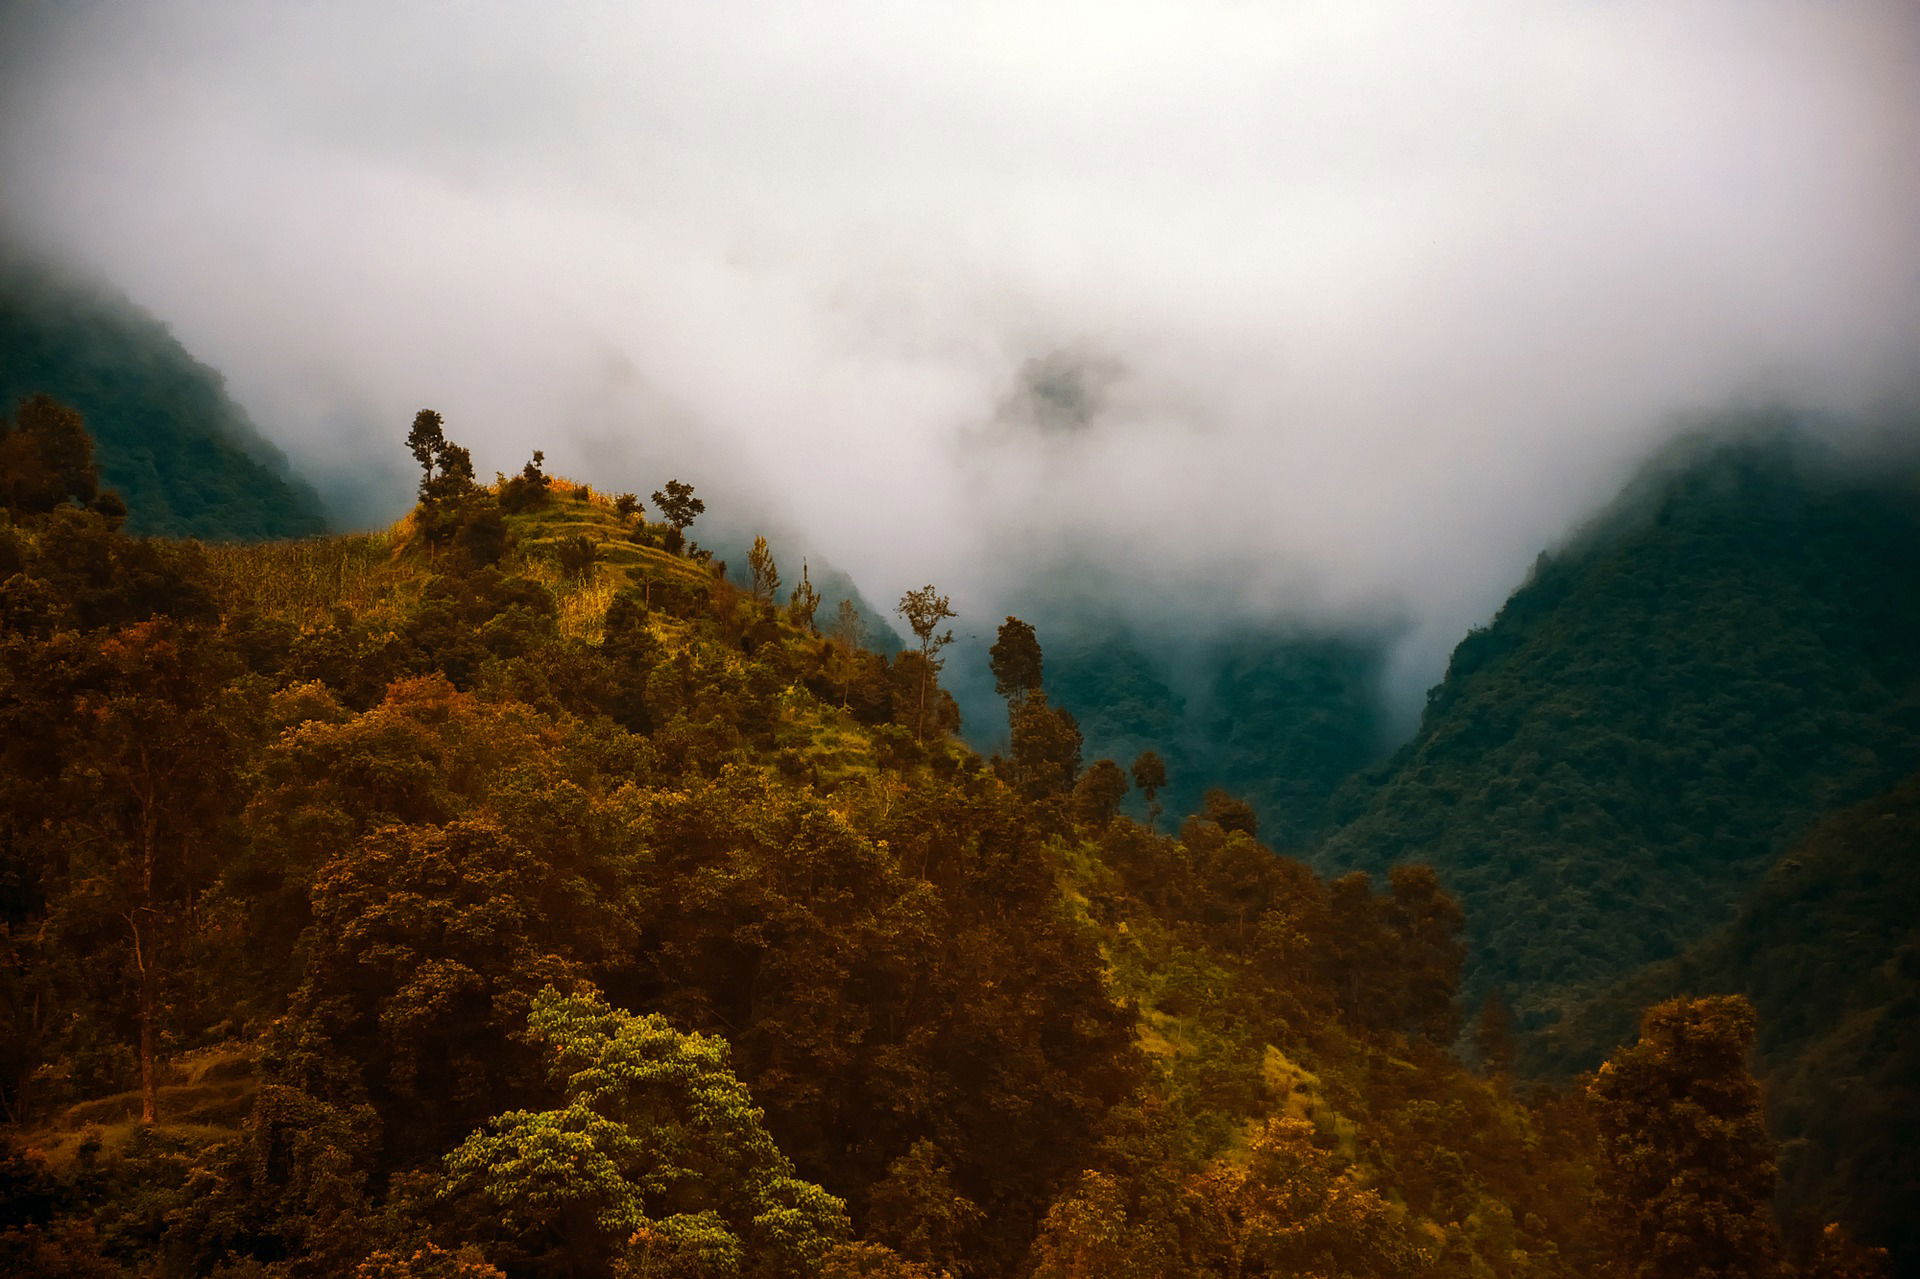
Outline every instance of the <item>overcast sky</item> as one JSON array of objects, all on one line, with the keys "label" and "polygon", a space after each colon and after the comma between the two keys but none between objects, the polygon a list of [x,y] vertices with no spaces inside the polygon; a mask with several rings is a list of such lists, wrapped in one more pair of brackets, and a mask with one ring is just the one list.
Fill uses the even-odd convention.
[{"label": "overcast sky", "polygon": [[536,446],[561,470],[645,493],[671,473],[840,563],[879,601],[932,579],[978,617],[1005,602],[1031,565],[1082,560],[1124,573],[1147,596],[1258,616],[1405,617],[1428,675],[1461,629],[1488,616],[1533,560],[1688,416],[1779,398],[1845,419],[1902,400],[1920,368],[1920,10],[1909,0],[1652,0],[1258,3],[466,3],[14,2],[0,28],[0,211],[33,242],[104,275],[171,325],[296,461],[324,475],[403,471],[402,435],[415,409],[435,406],[486,469],[512,469]]}]

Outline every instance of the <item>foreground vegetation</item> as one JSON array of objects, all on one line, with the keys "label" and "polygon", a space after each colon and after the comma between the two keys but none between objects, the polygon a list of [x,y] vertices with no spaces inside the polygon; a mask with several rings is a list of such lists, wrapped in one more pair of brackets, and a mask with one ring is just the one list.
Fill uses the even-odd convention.
[{"label": "foreground vegetation", "polygon": [[[1163,834],[1155,757],[1085,763],[1077,723],[1046,700],[1039,637],[1009,618],[992,655],[1011,747],[984,760],[953,739],[958,713],[937,684],[949,605],[931,585],[901,601],[918,645],[889,659],[862,648],[851,609],[828,614],[805,576],[788,592],[764,542],[743,591],[689,537],[700,502],[673,480],[642,504],[545,475],[540,457],[487,487],[432,413],[413,424],[422,504],[381,536],[227,548],[129,538],[97,486],[75,418],[41,403],[3,437],[9,513],[0,530],[0,1046],[0,1265],[19,1275],[463,1276],[1473,1276],[1872,1274],[1879,1260],[1832,1230],[1781,1240],[1769,1212],[1775,1165],[1746,1058],[1756,1027],[1743,999],[1671,1000],[1647,1014],[1639,1044],[1566,1093],[1515,1094],[1510,1029],[1493,1005],[1472,1033],[1477,1069],[1457,1061],[1463,916],[1429,869],[1327,879],[1262,845],[1252,806],[1219,791]],[[1149,790],[1147,824],[1120,815],[1130,783]]]}]

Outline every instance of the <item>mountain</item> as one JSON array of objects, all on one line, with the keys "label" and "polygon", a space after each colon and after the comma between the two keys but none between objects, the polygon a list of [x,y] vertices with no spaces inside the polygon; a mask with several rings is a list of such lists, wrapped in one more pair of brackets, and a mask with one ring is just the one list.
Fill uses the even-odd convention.
[{"label": "mountain", "polygon": [[1170,781],[1161,803],[1176,816],[1200,810],[1204,790],[1219,787],[1250,803],[1259,817],[1262,836],[1277,848],[1305,848],[1324,827],[1329,801],[1345,778],[1380,758],[1386,731],[1379,682],[1385,647],[1366,638],[1240,629],[1189,644],[1177,653],[1166,653],[1129,636],[1123,628],[1093,626],[1083,617],[1043,634],[1048,697],[1079,720],[1088,759],[1111,757],[1124,766],[1143,750],[1155,749],[1166,761]]},{"label": "mountain", "polygon": [[102,479],[128,502],[131,531],[217,540],[312,536],[328,526],[319,498],[306,484],[290,474],[284,460],[226,394],[220,375],[194,359],[161,323],[109,292],[72,279],[0,245],[0,404],[8,414],[25,396],[43,392],[82,412],[95,439]]},{"label": "mountain", "polygon": [[1920,1269],[1920,1013],[1920,779],[1915,774],[1883,794],[1829,816],[1780,858],[1743,902],[1735,919],[1677,957],[1648,966],[1618,984],[1530,1044],[1533,1072],[1556,1077],[1591,1068],[1630,1036],[1638,1008],[1679,994],[1743,994],[1759,1015],[1757,1058],[1769,1098],[1771,1127],[1783,1141],[1780,1209],[1787,1221],[1845,1219],[1855,1232],[1908,1259],[1907,1275]]},{"label": "mountain", "polygon": [[[1245,809],[1218,805],[1166,836],[1116,813],[1120,794],[1072,770],[982,759],[951,734],[953,707],[914,652],[888,656],[819,635],[795,612],[737,589],[676,536],[587,487],[528,470],[488,488],[429,414],[415,428],[436,461],[420,508],[383,533],[247,544],[128,538],[105,512],[20,506],[0,522],[0,1271],[24,1275],[397,1279],[726,1274],[745,1279],[1200,1279],[1311,1273],[1355,1279],[1576,1279],[1628,1246],[1636,1200],[1607,1143],[1640,1099],[1517,1093],[1454,1059],[1462,914],[1430,871],[1328,880],[1257,841]],[[1620,1059],[1665,1090],[1746,1097],[1744,1004],[1665,1006],[1648,1034],[1705,1033],[1719,1052],[1697,1075],[1661,1067],[1652,1048]],[[1669,1216],[1664,1242],[1739,1221],[1761,1253],[1774,1247],[1762,1186],[1728,1186],[1710,1214]],[[1746,1124],[1739,1159],[1764,1165],[1763,1131]]]},{"label": "mountain", "polygon": [[1779,432],[1689,448],[1655,466],[1583,535],[1539,564],[1490,625],[1461,641],[1411,743],[1342,790],[1339,827],[1314,853],[1320,868],[1380,870],[1407,860],[1433,864],[1467,909],[1474,991],[1501,988],[1530,1024],[1544,1023],[1609,981],[1680,950],[1728,920],[1749,888],[1825,813],[1886,787],[1920,761],[1920,491],[1909,472],[1885,481],[1853,474]]}]

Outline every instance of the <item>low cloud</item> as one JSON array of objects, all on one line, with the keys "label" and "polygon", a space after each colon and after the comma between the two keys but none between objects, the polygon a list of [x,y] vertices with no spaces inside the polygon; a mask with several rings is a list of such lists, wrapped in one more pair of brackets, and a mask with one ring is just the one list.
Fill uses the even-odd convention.
[{"label": "low cloud", "polygon": [[297,461],[322,476],[402,476],[405,423],[431,404],[487,468],[513,469],[536,446],[563,470],[644,493],[671,474],[841,564],[878,600],[932,579],[978,618],[1030,593],[1035,566],[1080,563],[1111,576],[1144,614],[1405,625],[1407,669],[1430,677],[1459,631],[1490,614],[1538,551],[1584,517],[1680,424],[1730,405],[1785,402],[1858,423],[1912,399],[1920,340],[1920,16],[1906,0],[1418,3],[704,4],[153,3],[15,4],[4,14],[0,211],[18,236],[107,277],[170,324]]}]

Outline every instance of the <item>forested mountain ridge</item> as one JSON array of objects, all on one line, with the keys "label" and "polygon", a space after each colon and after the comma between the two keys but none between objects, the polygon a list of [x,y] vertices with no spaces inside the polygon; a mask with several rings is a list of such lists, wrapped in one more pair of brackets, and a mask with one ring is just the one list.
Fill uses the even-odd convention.
[{"label": "forested mountain ridge", "polygon": [[1825,813],[1888,785],[1920,761],[1920,495],[1912,482],[1856,477],[1777,436],[1717,443],[1665,462],[1565,551],[1545,556],[1491,624],[1460,642],[1416,736],[1386,764],[1350,782],[1338,804],[1346,819],[1314,854],[1321,868],[1380,868],[1408,858],[1432,863],[1468,910],[1471,987],[1502,990],[1534,1024],[1644,963],[1674,954],[1725,920],[1777,856]]},{"label": "forested mountain ridge", "polygon": [[[1197,810],[1207,789],[1221,786],[1252,804],[1275,847],[1306,848],[1323,832],[1331,799],[1348,776],[1377,761],[1387,743],[1380,683],[1385,645],[1360,636],[1321,635],[1246,627],[1193,643],[1178,657],[1154,657],[1116,625],[1097,626],[1084,619],[1063,629],[1047,672],[1048,695],[1078,718],[1090,751],[1129,760],[1141,750],[1156,749],[1168,763],[1167,807],[1176,812]],[[1189,674],[1192,688],[1176,688],[1177,674]]]},{"label": "forested mountain ridge", "polygon": [[[1754,1028],[1739,1001],[1665,1004],[1592,1088],[1520,1101],[1504,1079],[1510,1045],[1494,1022],[1477,1034],[1486,1078],[1454,1061],[1461,915],[1431,872],[1326,879],[1261,845],[1249,806],[1220,794],[1168,835],[1116,815],[1128,783],[1112,761],[1083,762],[1073,727],[1040,692],[1038,641],[998,664],[1014,745],[991,763],[960,746],[938,677],[948,602],[929,586],[900,603],[918,645],[890,659],[860,648],[758,542],[746,591],[724,582],[686,539],[702,503],[675,480],[642,502],[547,477],[537,452],[517,476],[483,487],[436,415],[422,412],[407,440],[422,468],[420,507],[387,534],[247,546],[130,539],[110,505],[15,508],[0,526],[1,1043],[0,1262],[16,1274],[413,1277],[686,1276],[852,1279],[1335,1276],[1566,1279],[1624,1265],[1841,1279],[1873,1261],[1837,1235],[1786,1267],[1766,1212],[1772,1162],[1742,1059]],[[1726,1132],[1695,1131],[1700,1098],[1711,1098]],[[10,459],[63,437],[36,427]]]},{"label": "forested mountain ridge", "polygon": [[1531,1072],[1562,1077],[1590,1068],[1631,1035],[1638,1008],[1680,994],[1741,994],[1751,999],[1760,1018],[1756,1060],[1767,1088],[1772,1129],[1782,1138],[1780,1206],[1787,1219],[1822,1219],[1844,1204],[1851,1220],[1907,1258],[1920,1251],[1920,1058],[1920,775],[1911,775],[1889,791],[1830,816],[1782,856],[1748,896],[1733,921],[1679,956],[1643,968],[1528,1045]]},{"label": "forested mountain ridge", "polygon": [[102,476],[128,502],[130,528],[136,532],[217,539],[252,539],[313,535],[328,526],[320,500],[306,483],[289,472],[284,460],[226,394],[220,375],[194,359],[161,323],[100,288],[76,282],[0,243],[0,411],[9,412],[28,394],[46,393],[83,412],[95,439]]}]

